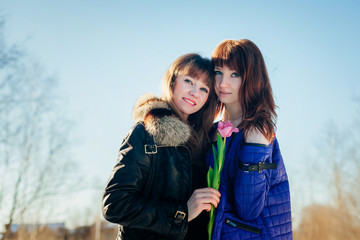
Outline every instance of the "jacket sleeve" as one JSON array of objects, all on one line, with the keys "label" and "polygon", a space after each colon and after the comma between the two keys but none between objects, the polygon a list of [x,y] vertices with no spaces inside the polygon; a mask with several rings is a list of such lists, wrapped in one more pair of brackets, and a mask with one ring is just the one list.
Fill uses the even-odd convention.
[{"label": "jacket sleeve", "polygon": [[144,125],[138,124],[128,135],[125,139],[120,149],[118,160],[113,170],[104,192],[103,199],[103,214],[105,219],[114,223],[133,228],[153,231],[163,236],[171,237],[174,239],[186,233],[187,229],[187,216],[181,224],[179,220],[174,218],[177,211],[182,211],[188,214],[187,203],[179,203],[161,200],[157,200],[145,197],[142,193],[145,185],[147,181],[151,166],[151,158],[144,153],[145,135]]},{"label": "jacket sleeve", "polygon": [[267,147],[249,145],[245,145],[239,150],[238,161],[246,164],[253,165],[260,163],[258,162],[273,163],[277,163],[277,169],[267,169],[260,172],[256,171],[245,172],[239,169],[237,171],[234,184],[235,206],[237,214],[244,220],[249,221],[257,218],[263,210],[266,201],[267,201],[269,190],[276,193],[276,189],[280,182],[287,181],[287,177],[277,141],[276,139]]}]

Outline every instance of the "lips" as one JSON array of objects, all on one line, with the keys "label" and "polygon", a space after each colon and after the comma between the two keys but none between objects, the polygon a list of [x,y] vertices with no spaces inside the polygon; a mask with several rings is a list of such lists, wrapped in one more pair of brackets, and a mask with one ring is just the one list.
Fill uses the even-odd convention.
[{"label": "lips", "polygon": [[219,91],[219,94],[222,95],[227,96],[225,95],[230,95],[231,93],[232,92]]},{"label": "lips", "polygon": [[193,106],[197,105],[196,104],[195,102],[188,98],[183,98],[183,100]]}]

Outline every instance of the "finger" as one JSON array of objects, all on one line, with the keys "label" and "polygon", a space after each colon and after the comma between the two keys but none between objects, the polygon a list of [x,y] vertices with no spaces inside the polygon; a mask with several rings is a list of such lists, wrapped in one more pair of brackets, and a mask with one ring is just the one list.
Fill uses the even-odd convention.
[{"label": "finger", "polygon": [[214,197],[208,196],[210,197],[205,197],[196,199],[193,203],[194,203],[194,205],[208,204],[212,204],[216,208],[220,201],[220,199]]},{"label": "finger", "polygon": [[213,195],[214,196],[209,196],[201,198],[198,198],[196,203],[200,205],[205,204],[211,204],[215,207],[217,207],[218,203],[219,203],[220,199]]},{"label": "finger", "polygon": [[202,203],[198,205],[196,210],[194,211],[198,213],[196,214],[200,214],[203,210],[210,211],[212,207],[213,206],[209,203]]},{"label": "finger", "polygon": [[213,188],[207,187],[209,188],[206,188],[196,189],[195,192],[200,193],[206,193],[210,192],[214,193],[220,197],[221,197],[221,193],[217,190]]},{"label": "finger", "polygon": [[211,204],[205,204],[204,208],[205,206],[204,210],[208,211],[209,212],[211,210],[212,206]]},{"label": "finger", "polygon": [[212,188],[202,188],[204,189],[199,189],[195,190],[193,194],[194,196],[198,196],[203,197],[203,196],[216,195],[219,199],[221,196],[220,192]]},{"label": "finger", "polygon": [[215,200],[217,202],[221,201],[220,200],[220,195],[219,197],[216,193],[212,192],[207,192],[209,193],[205,193],[200,197],[205,198],[211,198]]},{"label": "finger", "polygon": [[210,188],[213,193],[214,193],[219,197],[221,197],[221,193],[217,190],[212,188]]},{"label": "finger", "polygon": [[215,207],[220,201],[220,197],[213,193],[204,193],[200,195],[196,195],[193,200],[196,201],[204,203],[212,203]]}]

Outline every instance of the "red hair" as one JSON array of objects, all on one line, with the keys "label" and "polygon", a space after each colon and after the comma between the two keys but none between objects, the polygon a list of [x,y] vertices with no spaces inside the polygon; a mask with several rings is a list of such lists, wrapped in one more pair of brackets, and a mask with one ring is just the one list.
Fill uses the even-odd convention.
[{"label": "red hair", "polygon": [[[212,60],[215,67],[217,66],[221,67],[225,66],[232,70],[234,70],[241,76],[242,80],[239,92],[239,102],[241,106],[242,116],[243,120],[238,127],[244,129],[244,133],[247,134],[249,130],[256,128],[269,140],[271,141],[277,124],[275,124],[277,115],[275,111],[275,105],[269,78],[263,57],[259,49],[252,41],[245,39],[242,40],[225,40],[215,49],[212,56]],[[224,104],[220,103],[217,108],[217,116],[224,110]]]}]

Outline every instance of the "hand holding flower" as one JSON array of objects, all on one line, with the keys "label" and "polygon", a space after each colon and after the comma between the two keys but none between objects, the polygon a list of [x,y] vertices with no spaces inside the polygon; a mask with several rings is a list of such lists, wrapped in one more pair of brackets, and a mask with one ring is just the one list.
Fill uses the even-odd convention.
[{"label": "hand holding flower", "polygon": [[203,210],[210,211],[213,204],[216,208],[220,200],[220,192],[212,188],[203,188],[199,189],[196,189],[191,196],[187,203],[188,209],[188,220],[189,222],[198,216]]},{"label": "hand holding flower", "polygon": [[[217,150],[212,146],[214,158],[214,169],[210,167],[207,174],[207,179],[208,187],[214,188],[214,189],[218,190],[220,185],[220,177],[222,168],[224,164],[225,159],[226,141],[226,137],[230,137],[233,132],[239,132],[239,129],[233,127],[231,121],[223,122],[222,121],[218,123],[217,144]],[[214,206],[212,206],[210,212],[210,219],[209,223],[208,228],[209,239],[211,239],[212,230],[214,221],[215,211]]]}]

